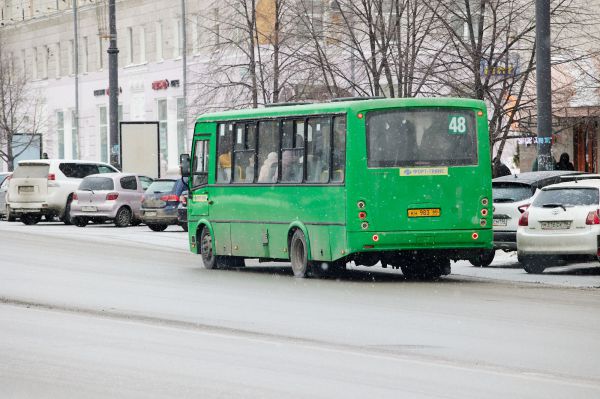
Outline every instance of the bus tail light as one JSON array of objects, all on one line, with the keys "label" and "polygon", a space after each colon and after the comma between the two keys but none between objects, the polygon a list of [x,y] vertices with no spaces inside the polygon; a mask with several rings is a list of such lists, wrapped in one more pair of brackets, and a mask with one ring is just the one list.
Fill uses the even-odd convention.
[{"label": "bus tail light", "polygon": [[372,239],[374,242],[378,242],[379,241],[379,237],[378,234],[374,234],[372,237]]},{"label": "bus tail light", "polygon": [[364,230],[368,229],[369,225],[369,223],[367,222],[362,222],[361,224],[361,228]]},{"label": "bus tail light", "polygon": [[530,205],[531,204],[526,204],[522,205],[517,208],[520,211],[518,212],[524,213]]},{"label": "bus tail light", "polygon": [[358,218],[362,220],[366,219],[367,215],[367,213],[363,211],[362,211],[358,213]]},{"label": "bus tail light", "polygon": [[486,206],[490,203],[489,202],[488,198],[483,198],[481,201],[481,205]]},{"label": "bus tail light", "polygon": [[598,210],[589,212],[586,218],[586,225],[596,225],[600,224],[600,216],[599,218],[600,213],[600,209]]},{"label": "bus tail light", "polygon": [[479,237],[478,233],[474,232],[473,234],[472,232],[472,238],[473,240],[477,240]]},{"label": "bus tail light", "polygon": [[111,192],[106,195],[106,200],[116,200],[118,198],[119,194],[116,192]]},{"label": "bus tail light", "polygon": [[480,225],[481,227],[485,227],[487,225],[487,221],[485,219],[481,219],[480,221]]},{"label": "bus tail light", "polygon": [[485,209],[481,209],[481,214],[484,218],[485,217],[488,215],[488,210],[484,208]]},{"label": "bus tail light", "polygon": [[357,202],[357,207],[360,209],[364,209],[366,207],[366,203],[363,201],[361,200]]},{"label": "bus tail light", "polygon": [[528,211],[524,211],[524,212],[521,216],[518,223],[519,226],[528,226]]}]

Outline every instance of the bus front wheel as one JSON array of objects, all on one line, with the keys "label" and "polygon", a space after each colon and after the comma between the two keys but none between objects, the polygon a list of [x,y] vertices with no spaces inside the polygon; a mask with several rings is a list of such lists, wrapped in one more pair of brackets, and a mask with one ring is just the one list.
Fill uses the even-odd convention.
[{"label": "bus front wheel", "polygon": [[308,260],[308,255],[305,234],[299,229],[294,232],[294,233],[291,239],[289,252],[290,254],[290,259],[294,276],[298,278],[304,278],[309,276],[311,271],[310,268],[311,264]]},{"label": "bus front wheel", "polygon": [[206,269],[215,269],[217,264],[216,263],[216,258],[213,252],[212,245],[212,236],[208,228],[204,227],[201,233],[200,244],[200,248],[203,264]]}]

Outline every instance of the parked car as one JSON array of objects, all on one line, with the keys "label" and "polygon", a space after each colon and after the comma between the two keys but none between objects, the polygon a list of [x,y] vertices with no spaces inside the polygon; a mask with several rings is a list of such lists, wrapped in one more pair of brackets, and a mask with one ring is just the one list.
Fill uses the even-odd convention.
[{"label": "parked car", "polygon": [[66,224],[71,224],[70,211],[73,194],[83,179],[91,174],[119,172],[115,168],[108,164],[97,162],[74,160],[43,159],[31,161],[20,161],[10,180],[7,197],[9,211],[19,216],[23,224],[32,224],[39,223],[43,214],[48,218],[58,217]]},{"label": "parked car", "polygon": [[188,231],[187,216],[187,209],[188,191],[184,191],[180,197],[180,202],[178,206],[178,221],[180,225],[186,232]]},{"label": "parked car", "polygon": [[139,225],[141,221],[141,203],[144,191],[144,186],[149,186],[152,179],[146,176],[124,173],[108,173],[104,174],[96,174],[85,177],[74,194],[70,209],[72,222],[80,227],[84,227],[91,221],[101,223],[112,220],[117,227],[126,227],[130,225]]},{"label": "parked car", "polygon": [[10,215],[7,208],[6,199],[6,194],[8,190],[8,185],[11,173],[0,173],[0,219],[4,218],[6,217],[8,221],[14,221],[14,215]]},{"label": "parked car", "polygon": [[521,215],[529,205],[536,192],[545,186],[561,182],[561,178],[570,175],[581,175],[582,172],[572,171],[539,171],[535,172],[527,172],[499,177],[492,180],[494,249],[480,252],[478,256],[469,260],[475,266],[490,266],[495,256],[495,251],[499,249],[507,252],[517,250],[517,244],[516,237],[518,221]]},{"label": "parked car", "polygon": [[542,273],[553,258],[573,257],[598,258],[599,253],[598,240],[600,233],[600,180],[585,180],[557,184],[544,187],[536,196],[531,205],[520,217],[517,233],[517,252],[519,261],[528,273]]},{"label": "parked car", "polygon": [[165,178],[156,180],[149,186],[145,193],[142,202],[142,220],[152,231],[163,231],[170,225],[176,225],[180,224],[178,217],[178,207],[180,203],[180,197],[186,189],[186,185],[181,178]]}]

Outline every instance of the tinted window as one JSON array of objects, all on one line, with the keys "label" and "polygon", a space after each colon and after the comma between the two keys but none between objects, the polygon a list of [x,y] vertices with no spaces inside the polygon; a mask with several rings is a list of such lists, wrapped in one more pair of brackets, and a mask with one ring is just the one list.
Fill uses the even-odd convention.
[{"label": "tinted window", "polygon": [[301,182],[303,178],[304,149],[305,145],[305,125],[304,120],[297,120],[293,121],[283,121],[282,151],[282,165],[281,182]]},{"label": "tinted window", "polygon": [[254,181],[256,133],[256,124],[236,124],[236,137],[234,151],[234,182],[248,183]]},{"label": "tinted window", "polygon": [[13,178],[47,178],[49,169],[49,165],[39,164],[30,164],[28,165],[19,165],[15,170],[13,174]]},{"label": "tinted window", "polygon": [[91,190],[95,191],[110,190],[114,190],[114,183],[111,178],[90,176],[83,179],[79,187],[79,190]]},{"label": "tinted window", "polygon": [[316,119],[309,119],[308,123],[307,146],[306,151],[307,157],[307,182],[315,182],[326,183],[329,179],[329,171],[331,151],[331,120],[328,118],[320,118]]},{"label": "tinted window", "polygon": [[531,186],[522,184],[504,183],[492,183],[493,192],[493,202],[516,202],[524,200],[530,198],[533,194],[533,190]]},{"label": "tinted window", "polygon": [[209,146],[209,140],[198,140],[195,144],[193,155],[192,164],[192,186],[195,187],[206,185],[208,181],[208,168]]},{"label": "tinted window", "polygon": [[128,176],[120,179],[120,184],[123,189],[130,190],[137,190],[137,181],[135,176]]},{"label": "tinted window", "polygon": [[278,123],[275,121],[264,121],[259,123],[259,127],[258,134],[259,138],[257,164],[259,173],[257,181],[261,183],[277,182],[278,170],[279,134]]},{"label": "tinted window", "polygon": [[345,170],[346,131],[346,118],[343,116],[333,118],[334,120],[332,153],[332,171],[331,182],[343,182]]},{"label": "tinted window", "polygon": [[[66,163],[60,163],[59,168],[64,175],[69,178],[83,178],[92,174],[98,174],[99,172],[98,165],[94,164],[88,164]],[[114,172],[112,169],[110,172]]]},{"label": "tinted window", "polygon": [[152,193],[164,193],[173,192],[176,186],[176,180],[156,180],[148,187],[147,192]]},{"label": "tinted window", "polygon": [[232,123],[218,125],[217,146],[217,176],[216,180],[221,183],[230,181],[231,177],[232,159],[231,161],[232,149],[232,139],[234,132],[234,126]]},{"label": "tinted window", "polygon": [[401,109],[369,112],[367,117],[368,155],[368,167],[396,167],[473,165],[477,163],[477,154],[476,125],[473,111],[443,108],[429,108],[425,109]]},{"label": "tinted window", "polygon": [[571,188],[554,188],[542,190],[531,205],[535,207],[540,207],[556,205],[572,206],[577,205],[598,205],[599,201],[599,193],[597,188],[584,188],[575,187]]}]

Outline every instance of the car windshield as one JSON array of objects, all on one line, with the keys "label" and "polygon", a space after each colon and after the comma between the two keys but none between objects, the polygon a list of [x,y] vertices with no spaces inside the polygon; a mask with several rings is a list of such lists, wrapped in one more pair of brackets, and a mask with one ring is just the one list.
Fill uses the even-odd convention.
[{"label": "car windshield", "polygon": [[425,108],[423,109],[399,109],[368,112],[366,125],[367,129],[368,161],[368,167],[429,166],[445,166],[472,165],[477,163],[477,132],[474,114],[472,110],[440,108]]},{"label": "car windshield", "polygon": [[573,187],[567,188],[553,188],[542,190],[531,205],[535,207],[564,206],[589,205],[598,205],[599,201],[599,192],[597,188]]},{"label": "car windshield", "polygon": [[531,186],[523,184],[503,183],[493,183],[492,188],[493,202],[499,203],[500,202],[516,202],[524,200],[530,198],[533,194]]},{"label": "car windshield", "polygon": [[111,178],[101,177],[85,177],[79,186],[79,190],[85,191],[86,190],[98,191],[107,190],[114,190],[114,183]]},{"label": "car windshield", "polygon": [[19,165],[15,170],[13,174],[13,178],[46,178],[48,175],[49,165],[43,164],[27,164],[25,165]]},{"label": "car windshield", "polygon": [[152,183],[145,192],[152,193],[164,193],[171,192],[175,189],[176,181],[174,180],[157,180]]}]

